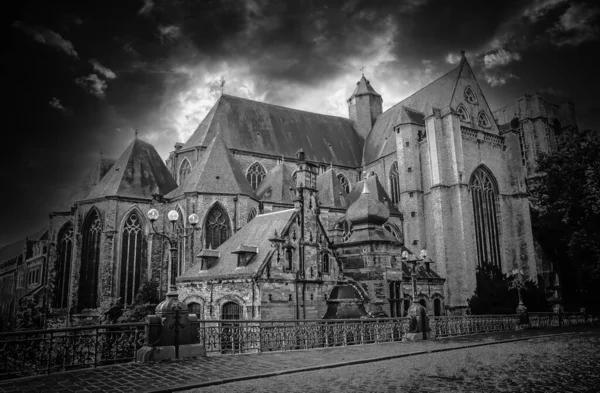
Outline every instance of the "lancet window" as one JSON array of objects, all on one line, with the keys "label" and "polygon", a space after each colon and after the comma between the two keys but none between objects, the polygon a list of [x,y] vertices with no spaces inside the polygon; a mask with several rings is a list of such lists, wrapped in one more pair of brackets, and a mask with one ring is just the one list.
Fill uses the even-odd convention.
[{"label": "lancet window", "polygon": [[465,101],[466,101],[472,104],[477,104],[477,99],[474,93],[470,87],[467,87],[465,90],[464,95]]},{"label": "lancet window", "polygon": [[498,225],[498,194],[497,183],[490,171],[484,167],[480,167],[473,172],[470,182],[470,189],[473,205],[475,231],[477,250],[477,262],[480,267],[486,264],[492,264],[500,267],[501,259]]},{"label": "lancet window", "polygon": [[179,185],[183,184],[184,181],[191,171],[191,165],[188,159],[186,158],[185,157],[180,167],[179,174]]},{"label": "lancet window", "polygon": [[63,226],[58,236],[57,249],[58,258],[56,264],[56,270],[54,294],[53,305],[54,308],[64,308],[68,307],[69,286],[71,267],[73,244],[73,226],[70,222]]},{"label": "lancet window", "polygon": [[136,212],[132,212],[127,218],[124,225],[121,238],[121,259],[120,268],[119,291],[121,301],[125,304],[132,304],[141,284],[143,274],[143,261],[147,245],[147,241],[143,231],[140,215]]},{"label": "lancet window", "polygon": [[342,187],[346,193],[347,194],[351,193],[350,192],[350,184],[347,178],[342,174],[338,174],[337,177]]},{"label": "lancet window", "polygon": [[97,302],[98,269],[100,261],[100,247],[102,228],[102,224],[98,212],[94,209],[89,214],[84,223],[82,233],[82,252],[80,273],[78,305],[79,311],[88,308],[97,308]]},{"label": "lancet window", "polygon": [[478,125],[481,127],[485,128],[489,128],[490,127],[490,123],[488,118],[486,114],[482,111],[478,113]]},{"label": "lancet window", "polygon": [[469,116],[467,111],[465,107],[461,104],[462,105],[459,105],[456,111],[456,112],[458,116],[461,121],[465,122],[469,121]]}]

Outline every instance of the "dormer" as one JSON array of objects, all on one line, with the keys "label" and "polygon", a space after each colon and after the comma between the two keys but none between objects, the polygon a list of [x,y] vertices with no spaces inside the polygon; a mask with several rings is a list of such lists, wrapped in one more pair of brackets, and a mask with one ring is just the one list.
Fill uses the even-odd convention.
[{"label": "dormer", "polygon": [[216,262],[220,257],[220,250],[213,250],[208,248],[203,250],[197,255],[201,260],[201,270],[207,270],[214,266]]},{"label": "dormer", "polygon": [[258,253],[258,246],[251,246],[240,244],[235,250],[230,253],[238,255],[237,263],[237,267],[246,267]]}]

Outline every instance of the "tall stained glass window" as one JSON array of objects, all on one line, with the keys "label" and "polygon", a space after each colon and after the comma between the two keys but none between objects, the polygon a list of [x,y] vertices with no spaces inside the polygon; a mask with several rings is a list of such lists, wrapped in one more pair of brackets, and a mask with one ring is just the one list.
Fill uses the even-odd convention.
[{"label": "tall stained glass window", "polygon": [[500,267],[501,259],[498,225],[498,190],[496,181],[492,174],[487,168],[481,166],[473,172],[470,182],[470,189],[472,198],[473,206],[477,252],[477,257],[478,267],[489,263]]},{"label": "tall stained glass window", "polygon": [[78,308],[81,310],[88,308],[94,308],[98,307],[97,300],[98,271],[100,260],[100,245],[102,228],[102,224],[97,210],[93,209],[85,220],[82,229],[82,251],[79,284]]},{"label": "tall stained glass window", "polygon": [[73,225],[69,222],[63,226],[58,235],[57,248],[56,274],[55,278],[53,308],[65,308],[68,306],[69,286],[71,267],[73,244]]},{"label": "tall stained glass window", "polygon": [[132,212],[127,218],[124,225],[121,240],[121,257],[119,287],[119,295],[125,304],[131,304],[134,300],[141,283],[143,275],[143,258],[145,254],[147,243],[143,230],[140,215],[136,212]]}]

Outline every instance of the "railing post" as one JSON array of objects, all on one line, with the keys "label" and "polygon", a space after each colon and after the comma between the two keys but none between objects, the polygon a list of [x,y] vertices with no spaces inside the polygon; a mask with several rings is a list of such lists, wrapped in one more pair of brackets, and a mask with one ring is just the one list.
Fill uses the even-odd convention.
[{"label": "railing post", "polygon": [[98,358],[97,360],[98,348],[98,341],[99,329],[97,328],[95,328],[95,334],[94,353],[94,368],[98,367],[97,366]]},{"label": "railing post", "polygon": [[50,331],[50,337],[47,352],[47,363],[46,367],[47,371],[47,374],[50,374],[51,356],[52,352],[53,338],[53,331]]}]

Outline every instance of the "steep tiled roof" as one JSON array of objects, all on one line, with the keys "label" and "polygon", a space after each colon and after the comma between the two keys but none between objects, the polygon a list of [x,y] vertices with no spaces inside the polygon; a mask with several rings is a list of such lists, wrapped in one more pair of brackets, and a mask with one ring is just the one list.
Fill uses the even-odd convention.
[{"label": "steep tiled roof", "polygon": [[260,200],[293,204],[292,194],[289,188],[295,188],[295,183],[292,177],[293,172],[296,170],[296,165],[291,163],[283,162],[270,170],[255,192]]},{"label": "steep tiled roof", "polygon": [[153,194],[157,193],[164,195],[176,188],[177,186],[168,169],[152,145],[136,138],[125,151],[90,193],[87,198],[88,199],[110,196],[118,196],[151,199]]},{"label": "steep tiled roof", "polygon": [[[202,264],[198,263],[178,278],[178,281],[193,281],[196,279],[205,279],[217,277],[246,277],[251,276],[257,273],[262,265],[268,260],[272,254],[273,249],[268,239],[277,231],[278,234],[283,234],[296,214],[296,209],[289,209],[257,216],[236,233],[218,248],[220,255],[219,259],[207,270],[200,270]],[[237,267],[238,255],[232,252],[237,250],[241,246],[245,246],[256,247],[259,251],[246,267]]]},{"label": "steep tiled roof", "polygon": [[239,165],[230,152],[218,134],[211,142],[199,161],[195,164],[191,171],[180,186],[166,196],[170,198],[182,195],[187,192],[194,192],[216,194],[238,194],[245,195],[258,200],[258,198],[243,173]]},{"label": "steep tiled roof", "polygon": [[117,160],[101,157],[76,187],[68,198],[53,211],[59,212],[68,212],[76,201],[83,200],[89,195],[91,191],[100,181],[116,161]]},{"label": "steep tiled roof", "polygon": [[322,207],[348,208],[349,204],[349,200],[348,196],[337,178],[337,174],[332,167],[325,172],[317,177],[317,188],[319,192],[319,201]]},{"label": "steep tiled roof", "polygon": [[286,157],[295,157],[295,153],[301,148],[306,152],[306,159],[310,161],[353,167],[357,167],[361,165],[363,140],[355,131],[349,119],[302,111],[264,103],[226,95],[222,95],[215,105],[183,147],[183,149],[199,146],[207,146],[219,132],[230,149],[273,155],[282,155]]},{"label": "steep tiled roof", "polygon": [[[367,178],[367,186],[372,197],[387,206],[391,214],[398,214],[399,212],[397,208],[391,204],[391,200],[379,180],[377,176],[371,176]],[[354,184],[349,194],[348,193],[349,204],[353,204],[354,202],[358,200],[361,195],[363,190],[364,180],[362,180]]]},{"label": "steep tiled roof", "polygon": [[406,123],[411,123],[422,124],[422,118],[414,116],[414,111],[424,114],[428,113],[432,107],[441,109],[449,105],[459,76],[461,67],[465,64],[465,61],[461,61],[460,65],[441,77],[387,110],[378,117],[374,125],[365,142],[364,148],[363,163],[366,165],[374,161],[395,151],[396,149],[396,143],[393,134],[393,127],[399,124]]}]

